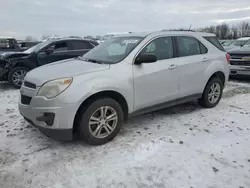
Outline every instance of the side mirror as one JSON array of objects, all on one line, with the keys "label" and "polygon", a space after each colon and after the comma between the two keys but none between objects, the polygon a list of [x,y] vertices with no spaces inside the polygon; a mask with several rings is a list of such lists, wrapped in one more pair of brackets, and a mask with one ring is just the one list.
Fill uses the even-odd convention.
[{"label": "side mirror", "polygon": [[153,63],[157,61],[157,57],[155,55],[151,54],[140,54],[136,57],[135,62],[135,64],[138,65],[144,63]]}]

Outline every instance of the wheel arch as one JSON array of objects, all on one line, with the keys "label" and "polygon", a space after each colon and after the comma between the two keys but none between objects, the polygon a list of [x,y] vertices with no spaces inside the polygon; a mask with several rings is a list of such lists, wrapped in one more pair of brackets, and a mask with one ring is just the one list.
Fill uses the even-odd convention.
[{"label": "wheel arch", "polygon": [[75,115],[73,125],[73,133],[76,133],[77,131],[79,119],[80,119],[81,115],[84,111],[84,107],[89,105],[94,101],[98,99],[109,97],[107,98],[111,98],[118,102],[120,104],[124,114],[124,118],[125,122],[128,118],[129,110],[128,104],[126,99],[123,95],[116,91],[111,90],[107,90],[105,91],[101,91],[94,94],[85,99],[81,104],[78,109]]},{"label": "wheel arch", "polygon": [[226,79],[226,78],[225,74],[221,71],[216,71],[218,72],[215,72],[211,75],[207,81],[205,86],[203,90],[203,93],[205,89],[210,80],[212,80],[214,78],[219,78],[222,82],[224,87]]},{"label": "wheel arch", "polygon": [[20,61],[16,61],[16,62],[13,66],[12,68],[19,67],[24,67],[30,69],[30,70],[36,68],[36,66],[32,64],[32,63],[27,60],[24,60]]}]

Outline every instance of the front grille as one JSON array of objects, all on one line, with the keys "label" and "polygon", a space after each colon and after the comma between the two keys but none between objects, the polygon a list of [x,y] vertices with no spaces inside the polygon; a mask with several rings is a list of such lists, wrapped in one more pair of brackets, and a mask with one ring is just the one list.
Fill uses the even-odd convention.
[{"label": "front grille", "polygon": [[230,61],[230,65],[237,65],[246,66],[250,66],[250,61]]},{"label": "front grille", "polygon": [[24,96],[26,95],[21,95],[21,103],[27,105],[29,105],[31,101],[32,97]]},{"label": "front grille", "polygon": [[236,54],[230,53],[231,58],[234,59],[240,59],[244,57],[250,56],[249,53],[247,54],[248,53],[244,54]]},{"label": "front grille", "polygon": [[36,85],[30,82],[26,81],[24,82],[24,86],[29,88],[36,89]]}]

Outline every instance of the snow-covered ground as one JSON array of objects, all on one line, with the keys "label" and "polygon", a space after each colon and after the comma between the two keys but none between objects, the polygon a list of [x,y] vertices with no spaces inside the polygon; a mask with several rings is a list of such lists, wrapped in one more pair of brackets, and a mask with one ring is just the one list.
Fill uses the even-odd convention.
[{"label": "snow-covered ground", "polygon": [[111,142],[102,146],[93,147],[80,142],[73,142],[67,143],[52,141],[23,121],[17,110],[18,90],[13,90],[5,84],[0,84],[0,188],[42,188],[46,187],[53,188],[95,188],[132,188],[136,187],[143,188],[231,188],[250,188],[250,82],[241,83],[233,81],[226,87],[223,99],[215,109],[203,109],[194,102],[163,110],[134,118],[125,124],[119,135]]}]

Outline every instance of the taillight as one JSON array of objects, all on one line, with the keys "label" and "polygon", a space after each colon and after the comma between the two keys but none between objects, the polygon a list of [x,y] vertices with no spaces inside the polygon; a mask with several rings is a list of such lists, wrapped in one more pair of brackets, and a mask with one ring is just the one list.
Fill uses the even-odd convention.
[{"label": "taillight", "polygon": [[228,63],[229,64],[230,64],[230,60],[231,58],[230,54],[226,54],[226,59]]}]

